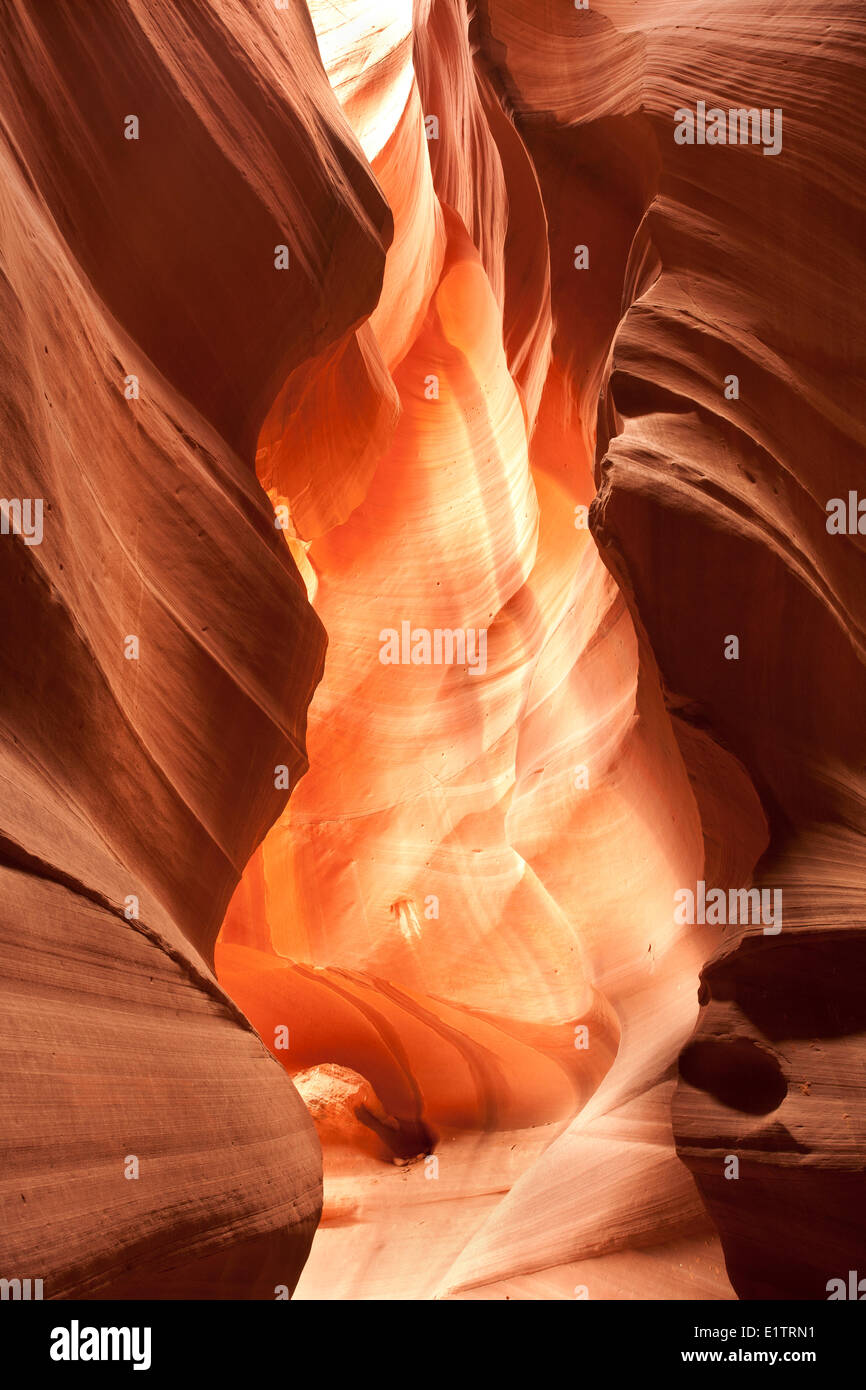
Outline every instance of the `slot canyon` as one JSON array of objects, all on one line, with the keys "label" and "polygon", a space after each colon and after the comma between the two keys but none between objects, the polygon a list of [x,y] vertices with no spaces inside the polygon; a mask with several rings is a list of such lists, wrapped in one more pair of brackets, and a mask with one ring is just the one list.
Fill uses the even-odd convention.
[{"label": "slot canyon", "polygon": [[[545,1300],[825,1300],[829,1279],[866,1267],[866,554],[855,494],[863,486],[866,18],[850,0],[588,0],[49,0],[6,0],[0,11],[2,582],[4,597],[0,828],[0,1269],[41,1278],[47,1299]],[[679,139],[676,114],[699,106],[701,138]],[[851,499],[850,522],[830,526],[833,499]]]}]

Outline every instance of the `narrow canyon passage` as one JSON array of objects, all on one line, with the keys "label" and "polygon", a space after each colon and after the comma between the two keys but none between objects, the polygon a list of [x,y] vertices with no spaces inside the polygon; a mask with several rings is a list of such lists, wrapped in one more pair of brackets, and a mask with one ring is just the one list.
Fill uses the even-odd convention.
[{"label": "narrow canyon passage", "polygon": [[[324,1216],[298,1297],[413,1296],[434,1293],[462,1248],[515,1180],[592,1098],[597,1122],[633,1094],[646,1093],[642,1143],[587,1138],[586,1154],[630,1191],[664,1190],[678,1164],[660,1096],[669,1099],[668,1073],[697,1019],[697,974],[719,933],[674,926],[670,908],[676,886],[701,877],[704,850],[697,806],[651,669],[638,685],[639,647],[625,603],[599,557],[585,520],[593,492],[594,399],[621,292],[611,265],[592,289],[599,307],[561,366],[554,355],[545,212],[530,158],[511,125],[501,151],[490,133],[464,15],[440,5],[414,34],[414,58],[428,89],[472,114],[485,141],[476,180],[489,191],[475,230],[490,270],[454,206],[471,207],[470,169],[451,176],[447,203],[431,152],[453,140],[453,110],[441,109],[434,139],[412,59],[411,5],[392,5],[388,24],[372,23],[366,6],[311,5],[324,63],[395,218],[380,300],[368,323],[285,386],[260,434],[257,466],[329,638],[324,676],[308,711],[309,770],[250,862],[229,908],[215,952],[218,976],[311,1104],[326,1160]],[[718,1250],[684,1170],[673,1188],[679,1241],[665,1258],[691,1258],[707,1286],[725,1291]],[[531,315],[522,328],[524,371],[509,372],[504,308],[512,277],[542,256]],[[388,634],[407,624],[412,634],[467,633],[470,655],[449,666],[406,648],[387,661]],[[615,207],[596,207],[597,229],[627,245],[626,217]],[[526,231],[508,212],[519,188],[533,210]],[[484,661],[472,658],[470,635],[485,633]],[[381,1269],[369,1246],[380,1247],[384,1222],[390,1233]],[[358,476],[358,413],[368,425]],[[462,86],[447,81],[457,50]],[[601,1240],[607,1212],[595,1213]]]},{"label": "narrow canyon passage", "polygon": [[866,1292],[866,931],[866,500],[863,486],[866,202],[861,111],[866,84],[866,13],[843,0],[297,0],[7,0],[0,10],[0,583],[0,1299],[31,1280],[48,1300],[258,1300],[381,1299],[682,1301],[833,1300]]}]

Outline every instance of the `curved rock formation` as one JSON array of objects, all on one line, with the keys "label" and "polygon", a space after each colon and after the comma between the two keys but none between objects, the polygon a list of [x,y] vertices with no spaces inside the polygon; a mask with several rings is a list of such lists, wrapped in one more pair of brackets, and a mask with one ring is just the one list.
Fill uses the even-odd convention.
[{"label": "curved rock formation", "polygon": [[0,536],[10,606],[4,660],[3,993],[9,1154],[1,1184],[4,1266],[44,1279],[49,1296],[245,1296],[319,1298],[821,1298],[863,1251],[864,1153],[861,887],[863,590],[857,499],[864,323],[854,294],[863,229],[862,156],[853,139],[866,36],[849,2],[691,0],[477,0],[321,0],[44,6],[13,0],[0,20],[3,92],[3,492],[44,502],[44,536]]},{"label": "curved rock formation", "polygon": [[[370,163],[396,217],[381,301],[369,324],[399,397],[399,420],[366,405],[374,374],[358,396],[365,417],[380,424],[378,459],[354,414],[305,409],[313,394],[273,411],[260,442],[259,473],[276,505],[286,505],[313,602],[330,635],[325,675],[310,711],[310,772],[249,865],[226,918],[217,956],[220,978],[293,1074],[333,1063],[363,1074],[422,1162],[387,1179],[359,1155],[354,1181],[320,1117],[326,1164],[326,1218],[299,1292],[306,1297],[389,1296],[478,1287],[630,1242],[662,1249],[657,1277],[686,1298],[698,1287],[726,1293],[719,1252],[693,1184],[677,1163],[667,1114],[675,1056],[696,1021],[698,968],[719,934],[674,926],[670,907],[677,884],[699,876],[704,854],[698,810],[649,659],[640,667],[636,630],[585,529],[595,428],[585,401],[600,376],[619,307],[613,296],[641,210],[631,192],[619,217],[619,260],[597,290],[597,322],[572,344],[559,329],[550,360],[551,276],[537,242],[546,225],[541,192],[524,144],[493,95],[492,76],[474,68],[464,7],[435,3],[416,16],[414,59],[423,106],[413,85],[388,142],[373,111],[403,49],[392,25],[378,39],[383,48],[353,76],[347,58],[363,6],[340,7],[350,37],[337,41],[332,8],[311,6],[325,62],[359,134],[378,132]],[[625,1222],[617,1234],[582,1183],[548,1201],[541,1151],[578,1111],[582,1122],[623,1109],[626,1116],[581,1149]],[[420,633],[484,633],[486,649],[447,669],[406,652],[392,665],[384,646],[405,625]],[[504,1266],[492,1245],[495,1223],[528,1184],[535,1238],[510,1235]],[[327,368],[333,403],[352,394],[357,377],[340,362]],[[412,1260],[416,1205],[424,1205],[425,1261]],[[432,248],[418,267],[401,248],[426,236]],[[316,473],[306,461],[330,454],[336,467]],[[553,310],[566,290],[558,266],[553,276]],[[575,1207],[590,1211],[586,1246]],[[630,1124],[647,1138],[622,1147]],[[645,1118],[627,1106],[645,1093]],[[529,1169],[506,1203],[497,1197]],[[617,162],[635,161],[626,140]],[[459,79],[444,67],[458,53]],[[509,214],[521,198],[526,221]],[[477,1242],[490,1253],[476,1266]]]},{"label": "curved rock formation", "polygon": [[[43,1278],[46,1296],[267,1297],[295,1283],[314,1232],[321,1200],[319,1144],[303,1104],[212,973],[212,946],[242,866],[286,799],[272,772],[281,763],[292,786],[306,766],[305,710],[322,668],[325,639],[251,466],[263,413],[291,365],[345,332],[377,302],[390,216],[322,75],[310,26],[300,14],[252,16],[241,4],[179,10],[173,4],[31,5],[20,2],[2,13],[3,495],[42,507],[42,537],[3,533],[0,543],[6,610],[3,648],[2,1009],[4,1151],[0,1250],[4,1274]],[[280,276],[273,247],[289,242],[293,272]],[[138,139],[124,138],[129,115],[138,116]]]},{"label": "curved rock formation", "polygon": [[[592,149],[614,120],[633,123],[625,147],[655,149],[654,188],[630,247],[622,315],[605,373],[598,451],[602,489],[593,509],[593,531],[653,652],[701,812],[707,853],[704,880],[723,888],[745,884],[760,853],[754,883],[783,893],[783,931],[731,930],[703,974],[699,1034],[683,1055],[674,1113],[679,1153],[691,1168],[723,1240],[728,1271],[740,1297],[826,1297],[827,1279],[852,1266],[863,1243],[864,1153],[863,1107],[855,1080],[864,1022],[845,979],[862,972],[863,944],[857,926],[857,832],[863,821],[857,692],[863,684],[861,545],[828,533],[826,503],[857,485],[864,330],[862,311],[841,288],[856,274],[863,234],[863,196],[852,184],[852,154],[839,119],[863,81],[863,23],[843,4],[819,15],[809,5],[707,7],[598,3],[555,24],[515,0],[490,0],[485,6],[486,43],[512,100],[530,121],[577,128],[557,148]],[[782,151],[677,144],[674,113],[704,98],[707,106],[779,109],[784,118]],[[592,221],[573,238],[589,243],[595,263],[610,259]],[[731,635],[739,640],[739,659],[725,659]],[[730,1156],[739,1160],[739,1179],[731,1181]]]}]

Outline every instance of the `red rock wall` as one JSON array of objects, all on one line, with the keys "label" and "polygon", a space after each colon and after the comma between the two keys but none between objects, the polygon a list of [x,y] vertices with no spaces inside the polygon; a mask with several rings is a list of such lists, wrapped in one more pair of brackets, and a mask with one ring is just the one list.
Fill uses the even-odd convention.
[{"label": "red rock wall", "polygon": [[[859,1085],[865,1018],[852,983],[864,970],[858,873],[863,815],[863,550],[861,538],[828,534],[826,504],[862,481],[863,308],[848,291],[862,264],[864,196],[852,135],[864,77],[863,22],[852,6],[655,4],[592,3],[592,13],[572,15],[511,0],[491,0],[483,6],[486,46],[510,98],[527,119],[531,149],[567,151],[588,180],[609,131],[617,129],[624,148],[649,152],[640,177],[627,170],[624,187],[644,204],[626,262],[622,304],[602,387],[596,460],[601,491],[593,508],[593,534],[652,650],[701,812],[707,851],[705,880],[724,887],[745,882],[742,846],[759,797],[770,835],[753,882],[783,890],[784,926],[778,935],[731,929],[703,970],[697,1035],[682,1055],[673,1113],[679,1153],[694,1174],[724,1244],[728,1272],[740,1297],[825,1298],[827,1280],[855,1266],[865,1238],[864,1111]],[[771,158],[755,148],[676,145],[672,113],[703,98],[710,104],[783,109],[783,149]],[[592,243],[595,264],[585,278],[604,284],[620,200],[607,177],[601,222],[575,208],[574,239]],[[740,660],[723,658],[727,635],[739,636]],[[723,387],[730,372],[739,377],[739,399],[727,400]],[[739,1180],[724,1177],[728,1155],[739,1158]],[[654,165],[651,200],[646,197],[647,170]]]},{"label": "red rock wall", "polygon": [[[299,10],[281,20],[242,8],[10,3],[0,20],[2,59],[2,494],[45,501],[42,544],[2,536],[2,876],[2,1266],[5,1274],[43,1278],[47,1296],[267,1296],[297,1280],[321,1209],[319,1144],[304,1105],[212,972],[213,943],[243,864],[286,800],[272,769],[285,763],[293,785],[306,766],[306,708],[321,672],[326,639],[253,471],[255,441],[267,407],[288,370],[375,306],[391,219],[322,75],[310,24]],[[296,273],[281,277],[274,267],[274,243],[290,243]],[[140,116],[140,140],[124,139],[124,117]],[[127,1155],[140,1160],[139,1178],[124,1177]],[[124,658],[127,636],[139,638],[138,659]],[[127,375],[138,376],[139,398],[125,398]]]},{"label": "red rock wall", "polygon": [[[2,1269],[45,1280],[47,1296],[265,1297],[283,1286],[304,1298],[818,1298],[862,1256],[864,1211],[862,840],[863,549],[861,537],[829,534],[825,503],[858,487],[862,441],[862,151],[855,130],[864,88],[864,24],[851,3],[594,0],[586,11],[559,0],[329,0],[11,4],[0,16],[3,318],[0,376],[4,496],[45,499],[43,540],[0,536],[4,593],[0,968],[5,1138],[0,1188]],[[698,102],[783,111],[782,149],[677,144],[675,113]],[[701,882],[782,891],[781,932],[678,921],[674,895]],[[485,633],[485,664],[382,661],[382,634],[402,626]]]}]

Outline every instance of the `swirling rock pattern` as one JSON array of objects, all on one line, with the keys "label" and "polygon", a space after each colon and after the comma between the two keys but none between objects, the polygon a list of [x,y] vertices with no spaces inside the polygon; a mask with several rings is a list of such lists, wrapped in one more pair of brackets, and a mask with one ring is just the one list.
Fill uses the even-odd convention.
[{"label": "swirling rock pattern", "polygon": [[[405,1296],[484,1289],[498,1296],[526,1296],[544,1268],[544,1296],[572,1297],[582,1259],[608,1255],[603,1280],[651,1276],[672,1296],[729,1296],[717,1242],[689,1174],[677,1163],[669,1118],[672,1067],[697,1017],[697,975],[715,934],[674,926],[670,907],[675,886],[699,875],[705,854],[698,805],[643,641],[578,515],[592,501],[595,423],[587,404],[604,368],[629,247],[649,190],[628,191],[616,212],[615,263],[593,290],[594,323],[569,326],[566,276],[550,263],[543,188],[524,141],[498,101],[494,69],[475,59],[464,6],[436,3],[415,11],[413,77],[389,141],[371,107],[390,96],[409,54],[393,15],[350,68],[364,6],[341,6],[347,37],[337,40],[333,7],[311,5],[324,62],[361,140],[377,131],[370,163],[395,215],[381,301],[369,324],[398,396],[399,417],[383,419],[375,467],[342,400],[354,399],[355,376],[338,363],[327,381],[333,412],[281,409],[260,440],[259,473],[275,503],[288,505],[312,600],[330,636],[325,675],[310,709],[310,771],[252,861],[232,902],[217,950],[220,978],[268,1040],[291,1034],[274,1052],[295,1075],[335,1064],[365,1076],[417,1160],[388,1176],[358,1150],[355,1175],[320,1117],[326,1164],[325,1220],[299,1290],[302,1297]],[[485,670],[380,663],[380,635],[407,619],[415,626],[487,632]],[[585,1176],[540,1156],[579,1112]],[[738,867],[749,873],[763,826],[758,809],[743,835]],[[624,168],[638,161],[616,129],[604,141]],[[337,467],[314,477],[304,461],[330,450]],[[619,1249],[652,1246],[653,1260],[616,1261]],[[547,1150],[552,1159],[573,1142],[571,1129]],[[423,241],[431,250],[413,262],[403,248]],[[612,219],[597,197],[596,224]]]},{"label": "swirling rock pattern", "polygon": [[[313,1125],[299,1097],[213,974],[212,948],[240,870],[287,797],[269,770],[281,763],[292,786],[306,766],[305,710],[321,671],[326,638],[253,472],[255,442],[266,410],[291,365],[345,332],[377,303],[391,217],[323,76],[308,19],[202,7],[11,3],[0,20],[3,67],[2,493],[44,503],[41,544],[4,534],[0,549],[4,593],[2,799],[2,1238],[3,1275],[44,1279],[45,1296],[267,1297],[296,1283],[321,1209],[321,1161]],[[279,278],[273,247],[290,242],[296,275]],[[141,124],[137,142],[123,136],[130,103]],[[331,252],[352,241],[352,269]]]},{"label": "swirling rock pattern", "polygon": [[[863,80],[863,22],[849,5],[817,13],[808,4],[713,7],[603,3],[555,22],[550,7],[491,0],[483,8],[487,42],[513,103],[535,127],[568,126],[567,148],[585,148],[617,121],[622,145],[651,144],[652,189],[629,249],[622,309],[602,384],[593,533],[652,649],[703,820],[707,880],[725,886],[748,882],[749,860],[736,850],[749,836],[761,857],[753,882],[783,891],[783,932],[730,931],[702,974],[699,1034],[683,1055],[674,1111],[678,1150],[692,1171],[723,1240],[728,1272],[740,1297],[826,1298],[827,1280],[855,1264],[864,1236],[864,1110],[857,1079],[865,1022],[847,983],[864,970],[858,909],[863,739],[856,692],[863,689],[862,545],[827,533],[825,503],[855,487],[861,474],[864,314],[842,288],[861,262],[863,186],[854,187],[848,115]],[[674,112],[703,98],[720,106],[780,108],[784,114],[783,149],[769,160],[759,148],[678,146],[673,137]],[[729,634],[739,637],[739,661],[722,659]],[[738,397],[723,390],[730,373],[739,379]],[[737,1182],[725,1172],[731,1155],[740,1163]]]},{"label": "swirling rock pattern", "polygon": [[[8,1161],[0,1180],[6,1265],[44,1279],[52,1296],[270,1296],[298,1285],[299,1298],[817,1298],[863,1251],[862,850],[863,548],[858,535],[831,535],[824,505],[857,487],[864,325],[855,285],[863,236],[862,156],[851,134],[863,88],[864,24],[849,2],[632,0],[431,0],[57,4],[11,2],[0,21],[3,66],[3,492],[46,500],[43,543],[0,538],[10,606],[5,647],[2,963]],[[701,103],[782,112],[781,148],[677,143],[677,113]],[[782,891],[781,931],[680,920],[675,896],[697,884]]]}]

